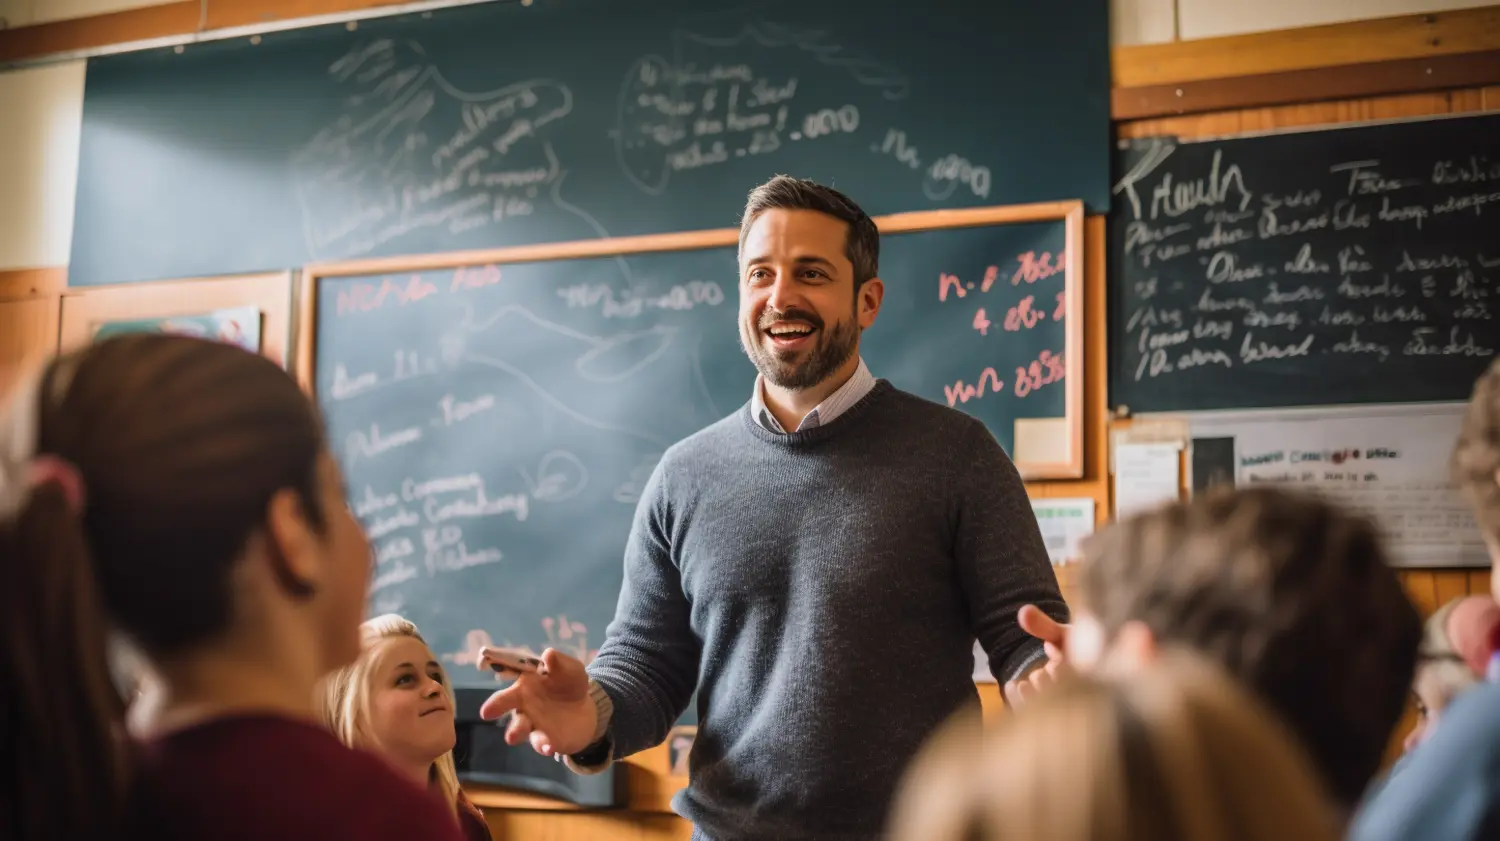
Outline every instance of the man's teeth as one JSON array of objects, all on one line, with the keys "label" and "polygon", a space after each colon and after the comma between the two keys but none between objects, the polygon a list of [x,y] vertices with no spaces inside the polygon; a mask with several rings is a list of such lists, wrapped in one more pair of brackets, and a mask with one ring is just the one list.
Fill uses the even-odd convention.
[{"label": "man's teeth", "polygon": [[801,326],[777,326],[769,329],[769,332],[773,335],[805,335],[812,332],[812,328]]}]

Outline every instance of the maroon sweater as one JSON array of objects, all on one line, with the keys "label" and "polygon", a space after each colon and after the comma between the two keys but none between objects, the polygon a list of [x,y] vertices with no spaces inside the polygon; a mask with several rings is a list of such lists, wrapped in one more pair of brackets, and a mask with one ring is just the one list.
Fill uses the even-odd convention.
[{"label": "maroon sweater", "polygon": [[140,745],[137,807],[129,834],[134,838],[182,841],[338,841],[464,841],[464,833],[439,799],[404,779],[373,755],[348,749],[326,731],[312,724],[269,715],[224,718],[175,732]]}]

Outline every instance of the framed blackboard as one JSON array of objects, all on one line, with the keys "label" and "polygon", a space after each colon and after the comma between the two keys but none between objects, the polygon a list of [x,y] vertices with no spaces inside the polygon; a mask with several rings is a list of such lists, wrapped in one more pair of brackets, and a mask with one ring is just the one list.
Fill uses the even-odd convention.
[{"label": "framed blackboard", "polygon": [[1116,203],[1111,217],[1110,402],[1136,412],[1467,400],[1474,382],[1500,347],[1500,117],[1489,114],[1185,142],[1167,136],[1122,142],[1117,157]]},{"label": "framed blackboard", "polygon": [[[554,646],[587,660],[595,653],[617,604],[625,542],[640,490],[667,446],[748,403],[755,375],[738,342],[737,230],[719,230],[309,267],[304,274],[298,370],[324,411],[332,445],[344,468],[352,506],[368,531],[377,557],[371,611],[399,611],[416,622],[447,664],[460,688],[492,685],[492,677],[472,668],[478,645]],[[1082,206],[1081,202],[883,216],[881,274],[888,292],[875,325],[864,333],[860,352],[877,378],[982,418],[1031,478],[1078,476],[1082,466]]]},{"label": "framed blackboard", "polygon": [[86,285],[284,269],[311,263],[733,226],[749,189],[780,172],[811,178],[843,189],[872,214],[1079,198],[1101,213],[1109,203],[1108,20],[1106,0],[931,0],[918,6],[894,0],[740,0],[540,0],[492,3],[276,33],[94,58],[88,62],[69,283]]}]

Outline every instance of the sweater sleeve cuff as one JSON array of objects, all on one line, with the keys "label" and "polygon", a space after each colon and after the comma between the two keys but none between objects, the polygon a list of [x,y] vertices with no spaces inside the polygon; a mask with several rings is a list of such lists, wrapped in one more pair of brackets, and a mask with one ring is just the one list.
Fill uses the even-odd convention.
[{"label": "sweater sleeve cuff", "polygon": [[1007,681],[1015,680],[1024,675],[1036,665],[1046,661],[1046,655],[1044,647],[1038,646],[1020,660],[1005,679]]},{"label": "sweater sleeve cuff", "polygon": [[589,683],[589,694],[594,703],[596,711],[596,725],[593,737],[588,747],[572,755],[563,757],[564,764],[576,773],[587,775],[600,773],[610,767],[613,761],[614,748],[613,739],[608,736],[609,725],[613,714],[613,700],[598,682],[591,679]]}]

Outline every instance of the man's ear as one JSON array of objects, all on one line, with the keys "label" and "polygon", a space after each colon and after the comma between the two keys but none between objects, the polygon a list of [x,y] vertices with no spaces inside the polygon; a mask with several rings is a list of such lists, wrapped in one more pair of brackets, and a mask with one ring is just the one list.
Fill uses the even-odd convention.
[{"label": "man's ear", "polygon": [[321,574],[321,555],[318,537],[307,514],[306,506],[300,495],[293,490],[284,488],[274,493],[267,507],[265,548],[269,564],[277,582],[295,597],[304,598],[313,594]]},{"label": "man's ear", "polygon": [[1131,621],[1124,624],[1115,636],[1110,658],[1112,664],[1123,670],[1134,671],[1150,665],[1157,659],[1158,647],[1154,634],[1148,626],[1139,621]]},{"label": "man's ear", "polygon": [[884,286],[882,281],[877,277],[868,280],[861,286],[857,294],[857,301],[856,312],[858,323],[862,329],[866,329],[873,325],[878,314],[883,298]]}]

